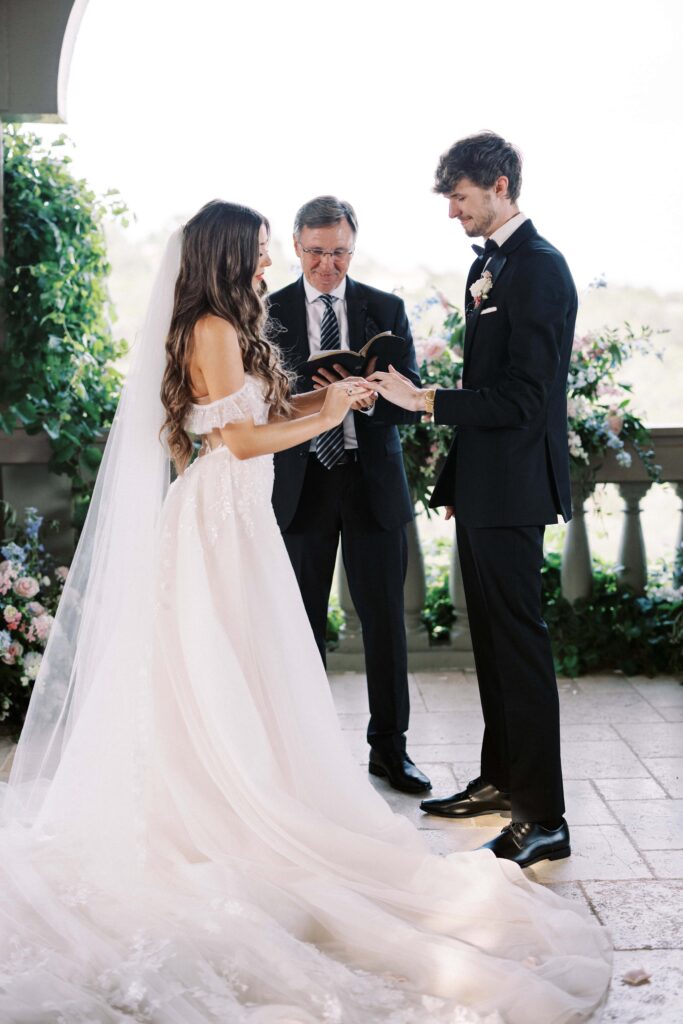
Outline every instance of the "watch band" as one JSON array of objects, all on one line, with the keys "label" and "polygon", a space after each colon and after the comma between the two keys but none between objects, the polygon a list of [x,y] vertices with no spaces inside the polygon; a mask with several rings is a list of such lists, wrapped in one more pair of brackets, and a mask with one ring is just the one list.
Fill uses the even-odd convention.
[{"label": "watch band", "polygon": [[430,388],[425,391],[424,398],[424,402],[425,414],[430,417],[433,417],[436,388]]}]

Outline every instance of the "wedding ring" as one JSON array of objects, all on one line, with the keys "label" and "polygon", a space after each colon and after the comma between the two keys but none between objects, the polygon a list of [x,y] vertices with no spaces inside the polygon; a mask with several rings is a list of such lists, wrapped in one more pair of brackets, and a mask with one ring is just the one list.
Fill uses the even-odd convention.
[{"label": "wedding ring", "polygon": [[349,395],[353,394],[353,386],[347,386],[347,394]]}]

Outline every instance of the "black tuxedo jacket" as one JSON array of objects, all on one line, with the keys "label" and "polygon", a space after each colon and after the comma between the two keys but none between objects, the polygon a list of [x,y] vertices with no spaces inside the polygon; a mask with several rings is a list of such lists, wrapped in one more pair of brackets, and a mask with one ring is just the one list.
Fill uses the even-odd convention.
[{"label": "black tuxedo jacket", "polygon": [[434,408],[435,423],[455,425],[455,439],[433,492],[430,506],[453,505],[460,524],[477,527],[555,524],[559,513],[567,521],[571,516],[566,397],[566,384],[577,310],[577,292],[563,255],[538,234],[531,221],[525,221],[495,253],[488,266],[495,282],[479,309],[473,309],[469,288],[483,273],[485,259],[476,260],[467,279],[466,298],[470,311],[467,319],[462,390],[437,390]]},{"label": "black tuxedo jacket", "polygon": [[[372,417],[355,411],[354,420],[359,452],[359,459],[373,515],[382,528],[389,529],[413,519],[413,509],[403,465],[400,437],[396,424],[414,422],[418,417],[378,398]],[[419,385],[419,379],[411,332],[403,301],[396,296],[354,281],[347,277],[346,300],[350,345],[356,350],[377,333],[388,330],[410,341],[410,357],[397,369]],[[303,277],[269,296],[269,310],[275,341],[280,347],[287,368],[297,371],[310,356]],[[311,442],[275,454],[274,510],[281,529],[285,530],[291,524],[300,498]],[[299,376],[296,390],[311,390],[311,383]]]}]

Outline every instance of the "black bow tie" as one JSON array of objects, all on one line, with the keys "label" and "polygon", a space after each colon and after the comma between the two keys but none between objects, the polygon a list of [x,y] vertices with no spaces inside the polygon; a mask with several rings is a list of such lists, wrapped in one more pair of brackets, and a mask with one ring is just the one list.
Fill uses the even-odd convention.
[{"label": "black bow tie", "polygon": [[499,249],[498,244],[492,239],[488,239],[483,247],[473,243],[472,248],[479,258],[487,257],[493,254],[493,252]]}]

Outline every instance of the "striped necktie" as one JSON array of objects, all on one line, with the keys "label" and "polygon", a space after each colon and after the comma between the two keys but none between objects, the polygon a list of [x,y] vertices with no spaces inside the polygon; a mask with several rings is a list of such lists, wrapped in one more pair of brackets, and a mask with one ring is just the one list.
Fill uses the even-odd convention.
[{"label": "striped necktie", "polygon": [[[344,433],[342,423],[317,436],[315,454],[319,461],[328,469],[332,469],[344,452]],[[326,294],[322,294],[317,297],[324,303],[325,308],[321,323],[320,342],[321,351],[339,349],[341,346],[338,320],[333,305],[337,297]]]}]

